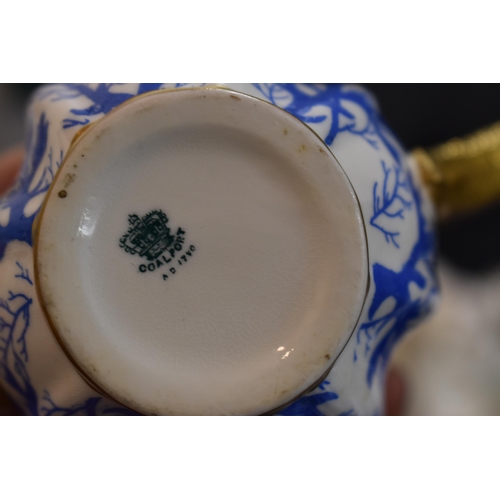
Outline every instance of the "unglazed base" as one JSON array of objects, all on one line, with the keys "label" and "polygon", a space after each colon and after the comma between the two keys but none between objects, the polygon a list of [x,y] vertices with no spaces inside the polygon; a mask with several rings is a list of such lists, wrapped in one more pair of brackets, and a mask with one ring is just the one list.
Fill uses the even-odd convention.
[{"label": "unglazed base", "polygon": [[234,91],[207,88],[150,93],[125,102],[82,134],[67,155],[42,209],[36,245],[35,266],[40,299],[56,336],[75,365],[99,390],[129,407],[146,414],[263,414],[288,403],[316,384],[326,374],[351,335],[364,302],[368,281],[367,248],[360,209],[352,188],[338,162],[321,140],[302,122],[275,106]]}]

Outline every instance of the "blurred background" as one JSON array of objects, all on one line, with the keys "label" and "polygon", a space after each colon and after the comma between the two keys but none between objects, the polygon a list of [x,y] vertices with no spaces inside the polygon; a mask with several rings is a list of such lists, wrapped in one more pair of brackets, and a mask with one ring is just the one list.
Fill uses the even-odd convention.
[{"label": "blurred background", "polygon": [[[393,362],[400,369],[406,384],[406,391],[403,412],[408,415],[500,415],[500,230],[500,204],[477,213],[469,214],[440,224],[438,230],[442,303],[438,311],[429,321],[406,336],[396,350]],[[459,84],[365,84],[377,98],[386,121],[407,148],[432,146],[457,136],[462,136],[500,120],[500,85]],[[36,88],[37,84],[0,84],[0,152],[18,144],[23,140],[25,108],[30,95]],[[0,414],[9,414],[9,410],[2,410],[2,398],[0,394]]]}]

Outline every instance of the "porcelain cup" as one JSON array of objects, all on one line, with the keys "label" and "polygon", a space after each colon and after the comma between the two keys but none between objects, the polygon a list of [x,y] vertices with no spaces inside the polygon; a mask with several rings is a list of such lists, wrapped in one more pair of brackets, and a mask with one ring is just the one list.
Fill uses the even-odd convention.
[{"label": "porcelain cup", "polygon": [[382,415],[385,376],[392,349],[401,337],[434,309],[438,295],[435,268],[434,207],[415,162],[385,124],[373,96],[359,85],[198,83],[194,84],[75,84],[42,86],[33,96],[27,114],[26,159],[16,184],[0,203],[0,379],[4,389],[24,412],[34,415]]}]

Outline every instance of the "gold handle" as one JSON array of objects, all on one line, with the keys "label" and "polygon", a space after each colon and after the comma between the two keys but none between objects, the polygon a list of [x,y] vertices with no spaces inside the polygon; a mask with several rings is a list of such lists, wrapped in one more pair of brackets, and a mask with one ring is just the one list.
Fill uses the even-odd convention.
[{"label": "gold handle", "polygon": [[412,152],[419,166],[424,182],[428,186],[440,216],[445,217],[455,214],[481,208],[495,201],[500,201],[500,121],[463,138],[455,138],[441,145],[427,149],[417,148]]}]

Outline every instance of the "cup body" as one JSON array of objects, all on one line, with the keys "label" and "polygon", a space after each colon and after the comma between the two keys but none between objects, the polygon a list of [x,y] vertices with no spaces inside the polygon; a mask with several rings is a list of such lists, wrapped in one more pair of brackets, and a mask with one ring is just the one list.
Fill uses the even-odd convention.
[{"label": "cup body", "polygon": [[[216,84],[269,102],[295,116],[313,130],[333,152],[353,187],[361,208],[368,250],[369,278],[365,301],[355,328],[329,372],[319,385],[278,412],[282,415],[360,415],[383,413],[383,390],[386,368],[393,348],[402,335],[432,311],[438,296],[435,267],[434,210],[412,159],[385,124],[371,95],[361,87],[347,85],[257,84]],[[101,393],[82,377],[61,347],[44,318],[35,282],[33,252],[35,221],[56,173],[75,138],[82,130],[134,96],[163,88],[201,87],[207,84],[168,84],[80,85],[48,85],[39,89],[33,97],[27,114],[28,132],[25,161],[17,183],[0,203],[0,353],[1,383],[12,398],[26,413],[36,415],[125,415],[136,413]]]}]

